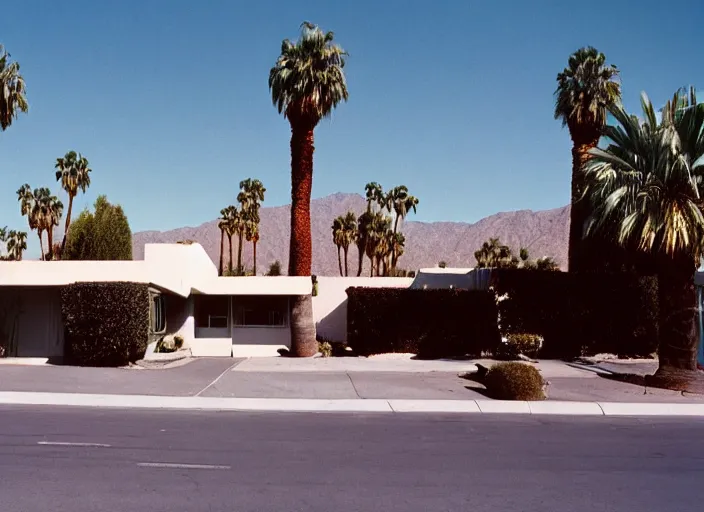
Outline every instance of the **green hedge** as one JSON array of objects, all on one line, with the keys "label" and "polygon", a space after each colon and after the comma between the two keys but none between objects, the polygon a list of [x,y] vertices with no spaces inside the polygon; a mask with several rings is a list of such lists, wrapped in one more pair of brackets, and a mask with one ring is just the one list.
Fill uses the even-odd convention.
[{"label": "green hedge", "polygon": [[149,293],[147,284],[125,282],[114,282],[110,283],[76,283],[64,287],[61,292],[62,304],[62,314],[65,330],[65,354],[67,359],[74,364],[89,366],[120,366],[143,357],[148,343],[149,329]]},{"label": "green hedge", "polygon": [[561,272],[545,272],[522,269],[502,269],[493,271],[492,280],[494,288],[499,296],[507,293],[509,298],[500,302],[501,328],[504,333],[527,333],[543,335],[544,341],[541,356],[567,358],[606,352],[628,357],[649,355],[656,351],[658,343],[658,322],[657,281],[656,277],[639,277],[628,273],[610,274],[581,274]]},{"label": "green hedge", "polygon": [[487,292],[445,289],[441,290],[430,290],[352,287],[347,290],[348,299],[347,314],[347,343],[357,354],[366,355],[385,353],[415,353],[424,358],[457,357],[480,354],[484,351],[493,351],[500,340],[497,324],[497,310],[493,295]]}]

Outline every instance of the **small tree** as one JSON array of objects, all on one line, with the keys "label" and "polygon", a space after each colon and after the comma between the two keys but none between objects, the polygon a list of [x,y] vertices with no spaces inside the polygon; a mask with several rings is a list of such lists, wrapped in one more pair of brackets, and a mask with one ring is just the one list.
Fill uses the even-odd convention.
[{"label": "small tree", "polygon": [[277,260],[271,264],[270,265],[268,270],[266,274],[266,276],[281,276],[282,274],[282,268],[281,264],[279,260]]},{"label": "small tree", "polygon": [[105,195],[98,197],[95,203],[95,213],[85,210],[71,223],[70,232],[62,258],[66,260],[132,260],[132,236],[128,221],[120,205],[114,205],[108,202]]},{"label": "small tree", "polygon": [[443,260],[442,260],[438,263],[438,267],[443,269],[447,267],[447,263]]}]

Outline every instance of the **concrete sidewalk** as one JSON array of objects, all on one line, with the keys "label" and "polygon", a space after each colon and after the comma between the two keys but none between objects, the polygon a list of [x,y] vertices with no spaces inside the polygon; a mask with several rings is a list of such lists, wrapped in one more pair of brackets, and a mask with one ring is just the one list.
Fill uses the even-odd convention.
[{"label": "concrete sidewalk", "polygon": [[[88,398],[129,408],[132,403],[157,403],[162,397],[178,398],[173,404],[199,408],[200,404],[232,411],[258,404],[271,404],[265,407],[323,407],[323,411],[329,404],[362,411],[386,401],[382,408],[398,410],[398,407],[439,412],[465,411],[478,408],[486,412],[492,407],[507,408],[512,411],[518,406],[523,411],[533,412],[544,409],[604,413],[603,403],[643,404],[667,409],[672,405],[704,405],[704,396],[647,388],[603,378],[593,370],[558,361],[540,361],[536,365],[548,382],[546,402],[504,406],[486,396],[484,386],[460,376],[476,370],[476,362],[488,366],[498,361],[417,361],[400,355],[369,358],[315,358],[315,359],[278,358],[229,359],[194,359],[168,369],[81,368],[67,366],[0,366],[0,392],[12,403],[12,399],[31,400],[42,398],[48,405],[57,400],[67,406]],[[180,399],[203,398],[211,401],[183,401]],[[581,402],[585,405],[567,407],[563,405]],[[387,404],[396,403],[396,409]]]}]

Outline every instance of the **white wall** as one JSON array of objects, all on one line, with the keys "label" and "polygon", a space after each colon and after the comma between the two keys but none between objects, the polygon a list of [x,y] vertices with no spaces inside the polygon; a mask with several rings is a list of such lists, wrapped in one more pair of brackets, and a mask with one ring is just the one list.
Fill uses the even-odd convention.
[{"label": "white wall", "polygon": [[184,298],[173,294],[163,293],[165,303],[166,329],[167,334],[172,335],[179,335],[184,338],[184,343],[188,343],[194,336],[193,298]]},{"label": "white wall", "polygon": [[345,342],[347,333],[347,297],[346,290],[350,287],[395,288],[408,288],[413,281],[413,278],[369,277],[321,277],[317,277],[318,283],[318,295],[313,298],[313,312],[317,335],[334,341]]}]

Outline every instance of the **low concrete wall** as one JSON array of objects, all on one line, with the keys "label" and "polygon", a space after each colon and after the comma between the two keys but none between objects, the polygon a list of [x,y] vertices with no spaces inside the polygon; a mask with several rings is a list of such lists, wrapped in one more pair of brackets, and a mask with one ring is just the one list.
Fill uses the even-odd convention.
[{"label": "low concrete wall", "polygon": [[234,327],[232,330],[232,352],[234,357],[258,357],[277,356],[279,349],[290,347],[290,328],[288,327]]},{"label": "low concrete wall", "polygon": [[225,338],[194,338],[189,344],[192,356],[197,357],[231,357],[232,353],[232,340],[229,336]]},{"label": "low concrete wall", "polygon": [[313,312],[317,335],[332,341],[345,342],[347,333],[347,299],[346,290],[350,287],[395,288],[408,288],[414,280],[413,278],[367,277],[318,277],[318,295],[313,298]]}]

